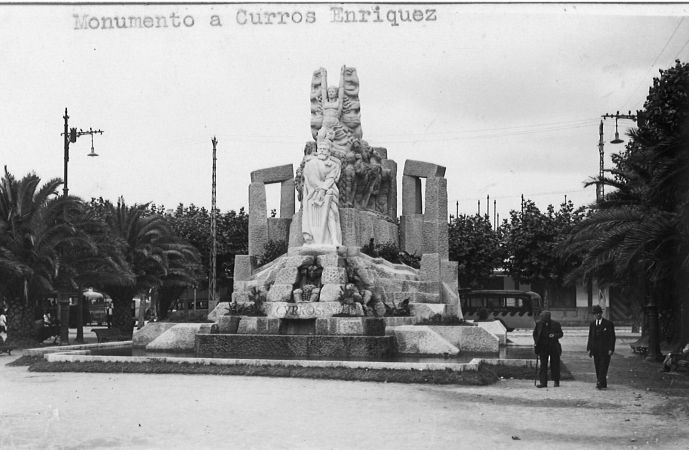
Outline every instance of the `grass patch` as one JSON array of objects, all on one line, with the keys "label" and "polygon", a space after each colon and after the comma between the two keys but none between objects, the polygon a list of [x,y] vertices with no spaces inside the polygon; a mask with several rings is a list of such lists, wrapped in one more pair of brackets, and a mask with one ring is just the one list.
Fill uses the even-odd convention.
[{"label": "grass patch", "polygon": [[489,367],[478,371],[457,372],[450,370],[412,370],[349,368],[282,366],[233,365],[229,366],[182,363],[148,362],[144,364],[131,362],[120,363],[95,361],[91,362],[50,362],[40,360],[32,363],[28,370],[34,372],[82,372],[107,373],[188,374],[232,375],[324,379],[411,383],[482,385],[492,384],[499,378]]},{"label": "grass patch", "polygon": [[34,364],[45,360],[43,356],[32,356],[24,355],[5,365],[10,366],[30,366]]}]

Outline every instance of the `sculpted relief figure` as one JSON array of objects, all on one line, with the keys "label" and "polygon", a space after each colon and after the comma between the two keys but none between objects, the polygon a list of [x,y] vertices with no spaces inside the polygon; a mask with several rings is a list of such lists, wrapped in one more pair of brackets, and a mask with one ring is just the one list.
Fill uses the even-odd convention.
[{"label": "sculpted relief figure", "polygon": [[[295,185],[298,197],[304,207],[304,217],[317,217],[315,208],[320,208],[321,214],[328,208],[316,205],[306,192],[306,169],[308,164],[312,164],[312,175],[323,172],[323,166],[316,171],[315,166],[330,160],[330,164],[339,163],[337,176],[329,175],[335,182],[330,189],[327,199],[340,207],[371,211],[376,213],[386,220],[396,220],[389,216],[388,207],[391,178],[389,169],[384,169],[382,163],[383,156],[362,139],[359,96],[359,82],[356,69],[352,67],[341,66],[339,86],[327,86],[327,71],[323,68],[314,71],[311,84],[311,129],[314,140],[306,145],[302,162],[295,175]],[[306,243],[321,244],[322,233],[311,232],[320,227],[315,221],[310,224],[303,220],[303,230]],[[337,237],[334,231],[325,241],[329,242]],[[322,162],[309,163],[315,158]],[[312,211],[305,211],[307,204]]]},{"label": "sculpted relief figure", "polygon": [[331,153],[342,160],[355,141],[361,138],[362,134],[360,121],[359,90],[359,82],[355,68],[342,66],[340,74],[340,82],[338,87],[327,85],[327,72],[323,67],[314,72],[311,85],[311,122],[312,134],[319,148],[323,146],[329,145]]},{"label": "sculpted relief figure", "polygon": [[328,147],[322,147],[314,154],[305,156],[305,161],[302,173],[302,234],[306,245],[328,245],[339,246],[342,242],[339,211],[339,190],[337,185],[341,172],[341,161],[331,155]]}]

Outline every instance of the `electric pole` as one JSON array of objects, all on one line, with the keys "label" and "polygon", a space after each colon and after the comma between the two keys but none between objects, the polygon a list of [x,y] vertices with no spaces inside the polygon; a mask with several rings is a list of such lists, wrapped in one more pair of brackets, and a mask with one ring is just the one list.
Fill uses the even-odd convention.
[{"label": "electric pole", "polygon": [[217,247],[216,224],[216,216],[217,212],[216,205],[216,146],[218,141],[214,135],[211,141],[213,146],[212,155],[212,189],[211,224],[211,235],[212,241],[210,266],[209,295],[209,309],[212,301],[212,307],[215,307],[216,295],[216,269]]}]

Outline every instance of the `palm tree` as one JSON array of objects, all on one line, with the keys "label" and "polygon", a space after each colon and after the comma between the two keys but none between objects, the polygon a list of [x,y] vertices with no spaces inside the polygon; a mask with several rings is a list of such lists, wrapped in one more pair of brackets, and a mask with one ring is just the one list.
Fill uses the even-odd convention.
[{"label": "palm tree", "polygon": [[133,324],[132,301],[135,296],[159,287],[166,283],[173,284],[194,285],[194,271],[199,261],[198,251],[188,243],[174,235],[168,223],[162,216],[149,213],[147,204],[129,206],[120,198],[116,206],[108,202],[104,202],[102,214],[109,231],[110,236],[121,245],[122,261],[134,275],[134,282],[130,284],[122,284],[119,279],[101,281],[98,286],[114,300],[113,324],[124,332],[131,333]]},{"label": "palm tree", "polygon": [[34,319],[42,317],[38,312],[41,300],[55,294],[60,283],[76,287],[74,280],[69,276],[71,263],[62,256],[71,251],[92,251],[93,247],[90,237],[74,225],[71,220],[80,208],[80,200],[74,197],[58,197],[58,188],[63,182],[58,179],[53,179],[40,186],[41,179],[36,174],[29,174],[18,180],[5,168],[5,173],[0,183],[0,295],[4,296],[8,306],[8,336],[19,341],[31,341],[36,334]]}]

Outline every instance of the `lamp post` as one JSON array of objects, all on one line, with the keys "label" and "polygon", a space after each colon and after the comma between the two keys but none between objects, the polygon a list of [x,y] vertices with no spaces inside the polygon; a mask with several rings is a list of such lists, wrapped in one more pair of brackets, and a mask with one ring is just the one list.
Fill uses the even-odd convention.
[{"label": "lamp post", "polygon": [[[78,137],[85,135],[91,135],[91,151],[87,156],[99,156],[94,150],[93,139],[93,134],[102,134],[103,130],[93,130],[91,127],[88,131],[78,130],[75,128],[69,128],[68,119],[69,119],[67,107],[63,116],[64,122],[64,131],[62,134],[64,137],[64,174],[63,197],[67,197],[69,192],[68,185],[68,175],[69,147],[70,143],[75,143]],[[60,335],[63,342],[68,343],[69,323],[69,297],[66,302],[62,297],[61,306],[68,312],[62,314],[61,321],[61,328]],[[78,311],[77,316],[77,342],[83,342],[83,304],[81,294],[77,298]]]},{"label": "lamp post", "polygon": [[618,119],[628,119],[640,123],[641,113],[639,110],[635,116],[629,110],[628,114],[621,114],[618,110],[615,114],[607,113],[601,116],[604,119],[600,121],[599,130],[599,142],[598,146],[599,150],[599,181],[596,186],[596,199],[598,203],[604,198],[604,186],[601,180],[603,179],[604,173],[604,146],[603,125],[603,121],[608,118],[615,118],[615,138],[609,143],[614,144],[620,144],[624,142],[624,140],[620,139],[618,128]]},{"label": "lamp post", "polygon": [[91,135],[91,151],[87,156],[99,156],[94,150],[93,141],[93,134],[102,134],[103,130],[94,130],[90,127],[88,131],[79,130],[78,132],[76,128],[69,128],[68,121],[69,118],[67,108],[65,108],[64,121],[64,130],[63,134],[64,138],[64,177],[63,196],[66,197],[69,191],[68,186],[68,173],[69,151],[69,143],[75,143],[78,137],[85,135]]}]

